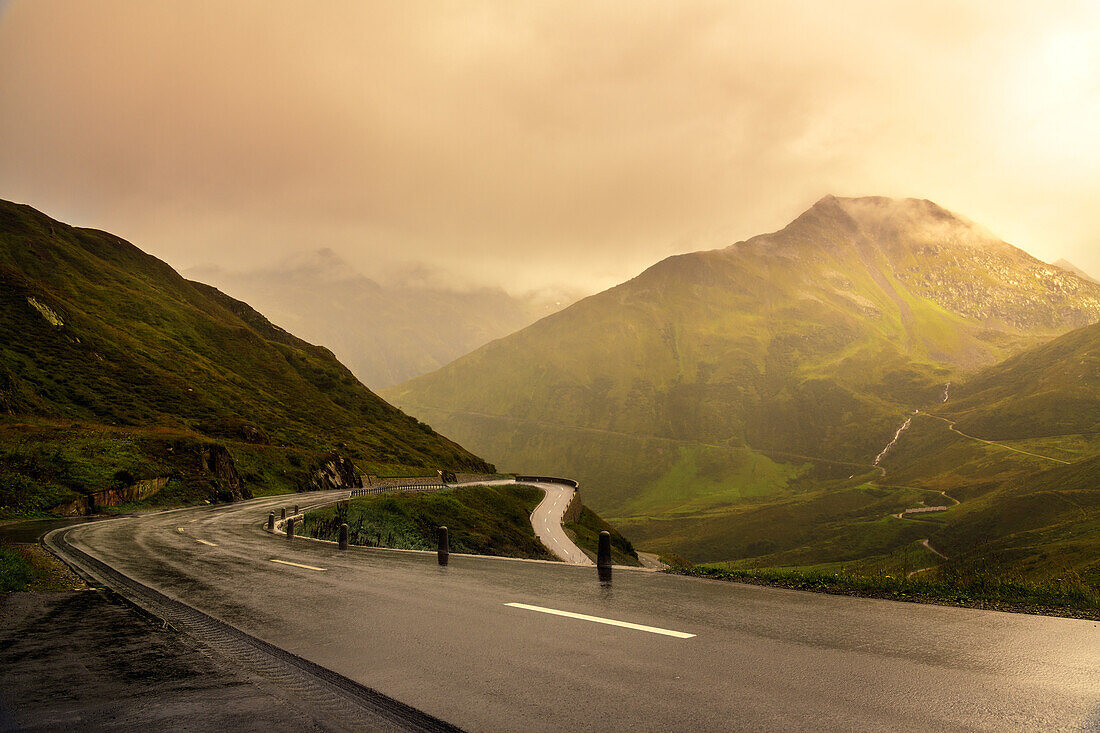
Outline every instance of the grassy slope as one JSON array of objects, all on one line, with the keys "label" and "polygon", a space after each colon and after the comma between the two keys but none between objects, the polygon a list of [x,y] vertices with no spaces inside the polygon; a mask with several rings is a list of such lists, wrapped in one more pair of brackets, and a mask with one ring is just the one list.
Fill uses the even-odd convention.
[{"label": "grassy slope", "polygon": [[[334,448],[359,463],[485,470],[488,464],[391,406],[362,386],[326,349],[305,343],[275,326],[246,305],[204,285],[186,281],[165,264],[111,234],[65,226],[26,206],[0,202],[0,416],[0,511],[17,513],[114,484],[104,473],[136,469],[135,478],[148,478],[173,468],[165,450],[149,450],[149,430],[185,444],[220,442],[233,447],[254,480],[288,472],[291,453],[300,464]],[[81,422],[85,434],[70,439],[60,427]],[[98,424],[110,436],[102,439],[89,435]],[[178,480],[189,486],[187,471],[177,465]],[[195,496],[208,492],[206,485],[193,485]],[[28,496],[41,484],[42,496]]]},{"label": "grassy slope", "polygon": [[594,561],[597,557],[600,532],[605,531],[610,532],[611,540],[612,563],[617,565],[640,566],[641,564],[631,542],[624,537],[617,529],[605,521],[587,507],[583,507],[578,521],[565,523],[564,527],[568,536]]},{"label": "grassy slope", "polygon": [[541,490],[526,486],[469,486],[432,494],[405,494],[368,496],[350,501],[347,506],[340,505],[306,513],[302,531],[307,536],[337,540],[340,523],[349,524],[349,541],[353,544],[423,550],[437,550],[437,527],[448,526],[451,552],[540,559],[555,559],[537,538],[531,525],[530,514],[544,496]]},{"label": "grassy slope", "polygon": [[15,549],[0,544],[0,594],[5,593],[26,590],[30,584],[39,578],[40,574],[26,556]]},{"label": "grassy slope", "polygon": [[[721,250],[669,258],[629,282],[581,302],[430,374],[384,393],[505,468],[565,473],[580,480],[592,505],[641,542],[701,560],[763,541],[770,530],[779,548],[822,531],[848,543],[837,524],[858,520],[878,534],[881,505],[852,487],[869,478],[870,462],[913,408],[935,405],[945,383],[1100,314],[1100,288],[1039,262],[927,202],[840,203],[826,199],[782,231]],[[924,494],[892,490],[894,504],[902,506]],[[765,502],[776,504],[772,529],[762,520]],[[840,487],[847,493],[834,500],[815,492]],[[866,217],[852,206],[881,207]],[[832,504],[853,515],[835,519]]]},{"label": "grassy slope", "polygon": [[[705,543],[709,532],[741,538],[742,543],[728,543],[726,568],[741,571],[778,566],[812,572],[896,573],[928,566],[943,566],[945,572],[994,572],[1037,580],[1062,579],[1100,585],[1100,433],[1095,429],[1100,382],[1094,355],[1100,352],[1100,326],[1081,328],[989,369],[953,389],[958,398],[936,408],[936,415],[919,414],[884,462],[888,474],[874,491],[887,492],[894,506],[949,506],[948,511],[895,519],[888,504],[867,504],[847,518],[824,514],[809,496],[735,513],[692,528],[692,540]],[[773,518],[772,545],[744,545],[766,534],[767,523],[754,520],[775,513],[782,506],[788,515]],[[947,415],[977,438],[1002,437],[992,445],[950,431]],[[646,528],[621,524],[640,543],[647,539]],[[928,539],[949,561],[920,548],[918,539]],[[831,505],[836,492],[828,492],[821,499]]]}]

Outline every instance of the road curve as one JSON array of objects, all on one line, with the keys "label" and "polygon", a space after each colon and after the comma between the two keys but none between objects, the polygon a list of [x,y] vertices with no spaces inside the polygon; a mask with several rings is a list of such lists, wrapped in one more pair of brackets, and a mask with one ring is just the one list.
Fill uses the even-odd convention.
[{"label": "road curve", "polygon": [[610,583],[600,583],[593,567],[455,555],[441,568],[433,554],[336,546],[269,534],[262,528],[268,512],[295,501],[306,508],[332,500],[339,492],[322,492],[93,522],[60,530],[71,544],[132,579],[297,656],[453,724],[472,730],[554,731],[598,728],[655,730],[811,729],[818,730],[1093,730],[1100,724],[1100,626],[1094,622],[826,595],[619,569]]},{"label": "road curve", "polygon": [[534,531],[542,543],[552,552],[565,562],[581,565],[593,565],[591,559],[580,550],[567,535],[562,525],[562,519],[576,491],[572,486],[562,484],[548,483],[524,482],[525,485],[535,486],[545,492],[544,498],[531,514],[531,520]]},{"label": "road curve", "polygon": [[[592,561],[566,534],[561,524],[576,489],[566,484],[523,480],[521,484],[536,487],[544,492],[544,497],[531,514],[530,519],[534,532],[545,547],[560,559],[568,563],[582,565],[593,565]],[[469,482],[464,484],[453,484],[454,486],[469,485],[509,485],[516,482],[512,479],[499,479],[495,480]]]}]

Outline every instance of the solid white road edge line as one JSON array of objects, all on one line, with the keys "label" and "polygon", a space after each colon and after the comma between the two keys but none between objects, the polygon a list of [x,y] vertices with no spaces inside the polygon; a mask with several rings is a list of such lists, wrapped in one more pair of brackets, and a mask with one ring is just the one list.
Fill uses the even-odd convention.
[{"label": "solid white road edge line", "polygon": [[272,562],[290,566],[317,571],[324,571],[325,568],[318,567],[287,561],[276,559],[269,560]]},{"label": "solid white road edge line", "polygon": [[510,607],[533,611],[620,627],[684,639],[695,637],[695,634],[681,632],[638,624],[582,614],[531,605],[520,603],[506,603],[505,605]]},{"label": "solid white road edge line", "polygon": [[211,542],[201,539],[196,538],[196,541],[205,545],[214,547],[218,546],[215,543]]}]

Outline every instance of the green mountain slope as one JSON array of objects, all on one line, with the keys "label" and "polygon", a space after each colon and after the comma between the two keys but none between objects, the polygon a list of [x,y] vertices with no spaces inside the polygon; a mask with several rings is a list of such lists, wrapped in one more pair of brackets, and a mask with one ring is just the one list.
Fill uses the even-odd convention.
[{"label": "green mountain slope", "polygon": [[[206,444],[234,445],[239,460],[253,465],[254,476],[298,474],[332,450],[365,464],[485,470],[488,464],[367,391],[325,348],[310,345],[279,328],[248,306],[210,287],[185,280],[164,263],[111,234],[63,225],[28,207],[0,201],[0,401],[1,485],[7,492],[0,500],[8,509],[24,507],[28,483],[51,488],[51,500],[166,471],[186,483],[189,472],[180,468],[180,453],[212,454]],[[114,480],[102,476],[112,468],[126,473]],[[57,430],[76,421],[81,423],[62,437]],[[217,474],[208,456],[202,473]],[[288,487],[304,477],[278,479]],[[83,423],[104,426],[95,432]],[[183,442],[174,446],[166,435]],[[57,461],[45,456],[54,449]]]},{"label": "green mountain slope", "polygon": [[[718,250],[668,258],[627,283],[587,299],[434,372],[383,392],[388,399],[438,426],[501,465],[568,473],[584,482],[587,500],[637,541],[699,559],[717,559],[733,549],[728,518],[766,502],[803,501],[811,493],[879,475],[871,464],[909,412],[938,402],[945,383],[995,363],[1020,350],[1100,319],[1100,286],[1037,260],[929,201],[826,197],[781,231]],[[879,509],[874,497],[859,495],[850,501]],[[699,522],[717,527],[700,540]],[[798,521],[820,523],[811,508]]]},{"label": "green mountain slope", "polygon": [[993,563],[1036,573],[1055,574],[1072,571],[1100,583],[1100,323],[1073,331],[1008,359],[953,388],[948,402],[918,416],[883,464],[891,480],[947,493],[962,503],[937,516],[930,537],[954,562]]},{"label": "green mountain slope", "polygon": [[975,433],[995,441],[1100,432],[1100,323],[1073,331],[1039,347],[1020,354],[978,375],[956,390],[950,401],[937,412],[958,421],[958,430]]},{"label": "green mountain slope", "polygon": [[[828,571],[891,572],[941,566],[957,572],[990,571],[1039,579],[1079,577],[1094,585],[1100,583],[1100,345],[1100,323],[1071,332],[1006,360],[951,388],[948,402],[917,414],[883,461],[884,475],[821,484],[798,494],[759,502],[749,502],[701,516],[653,520],[627,526],[636,541],[660,547],[678,547],[698,559],[736,569],[791,567]],[[906,509],[946,506],[946,510],[899,515]],[[930,541],[935,552],[920,544]]]}]

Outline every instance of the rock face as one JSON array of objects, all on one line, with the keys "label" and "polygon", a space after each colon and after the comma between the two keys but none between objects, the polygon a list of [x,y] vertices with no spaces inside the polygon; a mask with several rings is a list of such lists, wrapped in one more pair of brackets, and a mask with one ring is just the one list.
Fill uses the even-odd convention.
[{"label": "rock face", "polygon": [[148,498],[162,490],[168,485],[171,477],[164,476],[136,481],[130,485],[122,488],[111,488],[89,494],[74,501],[54,508],[53,513],[65,516],[73,516],[93,514],[101,507],[116,506],[129,502],[138,501]]},{"label": "rock face", "polygon": [[220,501],[235,501],[243,499],[252,498],[252,493],[245,485],[237,471],[232,456],[224,446],[215,443],[201,445],[199,457],[201,471],[209,476],[214,486],[216,499]]},{"label": "rock face", "polygon": [[362,488],[363,484],[362,476],[351,461],[335,453],[328,455],[318,468],[312,471],[303,490],[312,491],[339,489]]}]

